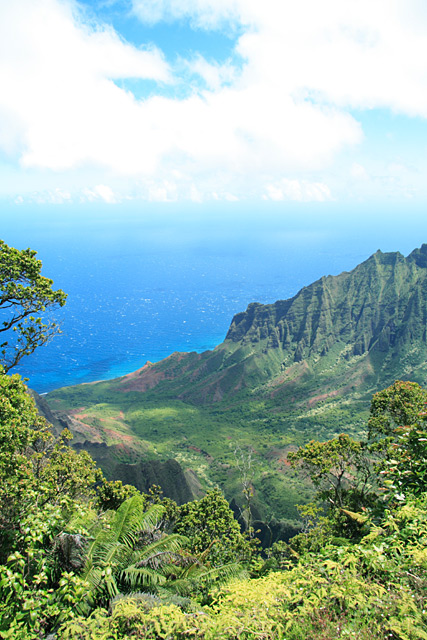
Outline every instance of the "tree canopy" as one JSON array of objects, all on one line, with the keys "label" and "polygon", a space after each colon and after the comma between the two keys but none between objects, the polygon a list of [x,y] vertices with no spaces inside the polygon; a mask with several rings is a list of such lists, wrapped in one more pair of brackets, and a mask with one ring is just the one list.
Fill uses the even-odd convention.
[{"label": "tree canopy", "polygon": [[29,249],[19,250],[8,246],[4,241],[0,240],[0,334],[0,363],[6,373],[13,367],[26,355],[30,355],[38,347],[49,341],[51,337],[60,331],[58,324],[51,320],[46,321],[42,316],[45,312],[56,307],[62,307],[66,301],[66,294],[61,290],[53,290],[53,281],[41,275],[42,263],[36,256],[36,251]]},{"label": "tree canopy", "polygon": [[[374,396],[371,418],[385,417],[378,427],[371,421],[371,437],[363,444],[343,434],[326,443],[310,442],[290,457],[293,464],[308,474],[319,490],[320,507],[305,506],[311,513],[310,525],[287,543],[277,543],[260,555],[240,530],[224,497],[218,489],[211,490],[200,500],[173,507],[155,490],[144,496],[136,490],[101,478],[88,454],[76,453],[67,445],[67,432],[55,439],[18,376],[1,375],[0,386],[0,638],[18,640],[100,640],[153,639],[233,640],[318,638],[324,640],[427,640],[427,499],[425,473],[427,456],[423,391],[418,385],[399,382]],[[321,507],[326,507],[325,517],[316,517]]]}]

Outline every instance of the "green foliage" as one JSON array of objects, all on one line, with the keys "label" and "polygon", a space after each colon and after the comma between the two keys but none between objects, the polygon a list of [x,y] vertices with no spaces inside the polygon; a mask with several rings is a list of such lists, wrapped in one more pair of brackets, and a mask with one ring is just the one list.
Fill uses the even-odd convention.
[{"label": "green foliage", "polygon": [[109,600],[119,594],[139,590],[156,590],[159,585],[163,585],[167,580],[169,566],[175,562],[176,555],[185,541],[180,535],[167,535],[161,531],[161,521],[164,511],[160,505],[152,505],[146,510],[146,499],[140,495],[135,495],[122,503],[118,509],[101,515],[89,532],[91,538],[85,550],[85,559],[81,576],[91,584],[87,599],[92,608],[94,604],[104,606],[108,605]]},{"label": "green foliage", "polygon": [[77,453],[67,445],[71,435],[66,429],[58,438],[54,437],[45,419],[39,416],[33,399],[27,392],[25,386],[18,375],[9,376],[2,374],[0,378],[0,501],[2,505],[0,517],[0,561],[7,555],[14,538],[20,532],[23,518],[48,503],[58,505],[64,497],[68,499],[89,498],[93,495],[94,482],[101,476],[92,458],[84,451]]},{"label": "green foliage", "polygon": [[[89,455],[76,453],[68,445],[68,432],[56,439],[38,413],[18,376],[0,375],[0,546],[0,639],[39,640],[53,632],[58,640],[190,639],[213,640],[301,640],[307,638],[322,640],[427,640],[427,435],[424,408],[427,393],[415,384],[399,382],[373,397],[368,444],[342,434],[322,443],[313,441],[288,456],[294,467],[302,468],[317,488],[319,498],[332,507],[322,516],[319,507],[311,503],[299,507],[304,524],[301,533],[289,542],[274,545],[264,563],[254,551],[254,542],[242,535],[225,498],[218,489],[210,490],[203,499],[177,507],[155,487],[145,496],[128,486],[101,479]],[[269,478],[269,469],[240,473],[248,508],[252,499],[252,479]],[[249,404],[240,415],[242,426],[250,415],[259,428],[258,409]],[[283,477],[292,477],[294,470],[286,467]]]},{"label": "green foliage", "polygon": [[427,392],[416,383],[398,381],[386,389],[374,395],[371,408],[371,417],[369,421],[369,439],[370,449],[377,457],[376,470],[380,477],[385,500],[404,501],[407,494],[421,494],[427,490],[427,425],[426,416]]},{"label": "green foliage", "polygon": [[[21,637],[27,639],[39,637],[41,632],[54,626],[77,610],[85,597],[89,585],[71,571],[58,569],[54,552],[54,542],[65,525],[74,506],[69,498],[64,497],[57,505],[47,504],[38,508],[33,504],[32,510],[21,518],[20,529],[15,540],[15,549],[0,568],[0,637]],[[11,636],[5,634],[14,630]]]},{"label": "green foliage", "polygon": [[[89,622],[79,620],[80,630],[86,625],[86,635],[69,635],[66,630],[58,638],[65,640],[77,638],[118,638],[134,637],[143,639],[192,638],[235,640],[259,638],[274,640],[300,640],[305,637],[332,640],[354,637],[364,640],[418,640],[427,638],[425,608],[425,582],[413,589],[413,581],[422,577],[419,569],[417,574],[411,574],[415,567],[411,561],[400,569],[395,560],[394,543],[390,545],[386,533],[383,544],[367,539],[360,544],[344,548],[326,544],[321,554],[308,553],[294,566],[288,565],[283,572],[274,572],[262,578],[235,580],[217,592],[213,604],[199,612],[185,612],[175,606],[148,606],[133,599],[120,601],[115,605],[111,616],[103,615],[99,635],[90,620],[93,636],[88,635]],[[425,532],[424,523],[411,538]],[[405,536],[399,536],[400,544]]]},{"label": "green foliage", "polygon": [[62,290],[52,290],[53,281],[41,275],[42,262],[36,259],[36,252],[30,249],[26,249],[21,251],[8,246],[5,242],[0,240],[0,315],[1,319],[0,328],[4,341],[0,345],[0,361],[5,372],[9,371],[15,365],[26,355],[31,354],[39,346],[43,345],[53,336],[59,332],[59,326],[53,322],[43,322],[41,316],[46,310],[65,305],[66,295]]},{"label": "green foliage", "polygon": [[31,459],[26,454],[28,449],[37,441],[45,438],[45,423],[38,415],[33,401],[27,394],[19,376],[10,376],[0,375],[0,502],[2,506],[0,514],[0,549],[4,547],[7,539],[11,536],[19,521],[21,513],[25,511],[25,499],[27,491],[34,486],[34,475],[32,471]]},{"label": "green foliage", "polygon": [[58,439],[53,436],[46,421],[38,415],[33,399],[27,392],[19,376],[0,374],[0,499],[2,507],[0,517],[0,622],[1,637],[19,638],[30,640],[71,613],[84,597],[88,585],[71,571],[59,565],[54,543],[74,512],[83,510],[78,501],[87,501],[93,494],[93,485],[98,476],[94,462],[87,453],[78,454],[67,445],[70,435],[65,431]]},{"label": "green foliage", "polygon": [[217,488],[209,491],[201,500],[186,503],[180,507],[178,520],[174,530],[190,539],[190,551],[196,555],[208,551],[206,559],[215,566],[238,561],[249,560],[253,551],[253,546],[247,538],[241,534],[239,526],[222,492]]},{"label": "green foliage", "polygon": [[365,505],[372,475],[372,465],[365,446],[362,442],[354,440],[346,434],[342,434],[338,437],[325,442],[312,441],[297,451],[288,454],[288,459],[293,467],[301,467],[319,491],[319,497],[323,500],[327,500],[335,508],[341,508],[352,505],[357,508]]},{"label": "green foliage", "polygon": [[116,509],[127,499],[137,494],[138,492],[136,488],[131,485],[124,485],[120,480],[114,481],[107,481],[104,477],[101,484],[97,488],[97,492],[98,504],[102,510],[107,510]]},{"label": "green foliage", "polygon": [[370,417],[368,423],[369,430],[368,437],[370,442],[375,442],[378,438],[383,439],[388,436],[393,436],[395,428],[399,426],[412,425],[418,421],[420,413],[424,411],[427,400],[427,391],[421,387],[416,383],[404,381],[397,381],[387,388],[375,394],[372,399],[371,404]]},{"label": "green foliage", "polygon": [[175,501],[169,498],[164,498],[162,489],[157,485],[152,485],[147,494],[145,494],[149,504],[154,504],[161,505],[164,511],[163,518],[163,523],[165,528],[172,528],[176,520],[179,516],[179,508]]}]

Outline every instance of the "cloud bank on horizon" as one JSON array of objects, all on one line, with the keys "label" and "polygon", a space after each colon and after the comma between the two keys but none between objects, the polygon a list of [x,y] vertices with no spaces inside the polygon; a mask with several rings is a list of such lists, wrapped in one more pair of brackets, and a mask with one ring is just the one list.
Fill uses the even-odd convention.
[{"label": "cloud bank on horizon", "polygon": [[[427,96],[427,4],[422,0],[272,0],[18,0],[12,3],[0,1],[0,173],[3,177],[0,196],[17,201],[62,202],[97,201],[112,203],[132,198],[156,201],[263,200],[323,201],[333,199],[396,198],[425,199]],[[177,29],[192,45],[176,48],[164,37]],[[217,46],[205,53],[202,40],[217,42]]]}]

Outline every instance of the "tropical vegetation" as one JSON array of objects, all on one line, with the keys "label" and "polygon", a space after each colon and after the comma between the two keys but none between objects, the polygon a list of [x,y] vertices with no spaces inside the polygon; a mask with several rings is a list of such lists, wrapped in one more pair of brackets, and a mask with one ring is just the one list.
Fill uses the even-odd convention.
[{"label": "tropical vegetation", "polygon": [[311,442],[289,455],[290,464],[310,478],[317,491],[315,503],[301,508],[302,529],[298,535],[262,550],[256,542],[256,532],[250,529],[243,534],[220,490],[210,490],[203,499],[178,506],[155,489],[146,495],[117,481],[107,481],[86,452],[76,453],[68,444],[69,435],[53,436],[46,421],[40,417],[19,376],[1,374],[0,454],[1,496],[0,637],[27,640],[51,637],[60,640],[142,638],[204,638],[327,639],[344,638],[413,640],[427,637],[427,423],[424,408],[427,392],[414,383],[398,382],[373,397],[368,439],[359,442],[343,434],[328,442]]},{"label": "tropical vegetation", "polygon": [[4,367],[0,372],[0,638],[18,640],[140,640],[195,639],[329,640],[353,638],[361,640],[427,640],[427,391],[414,382],[398,381],[373,396],[364,438],[342,433],[322,442],[313,440],[288,453],[287,464],[300,479],[312,485],[313,502],[300,505],[299,533],[285,540],[261,547],[251,514],[253,460],[235,448],[245,512],[240,526],[220,489],[209,489],[203,498],[179,506],[155,487],[145,494],[118,480],[106,479],[88,452],[70,447],[71,434],[66,428],[59,435],[41,415],[20,376],[7,373]]}]

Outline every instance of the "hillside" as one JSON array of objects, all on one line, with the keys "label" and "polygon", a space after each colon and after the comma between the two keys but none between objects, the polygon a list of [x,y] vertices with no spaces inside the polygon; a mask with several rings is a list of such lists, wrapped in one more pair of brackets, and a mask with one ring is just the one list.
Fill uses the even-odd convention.
[{"label": "hillside", "polygon": [[176,353],[156,364],[147,363],[142,369],[118,379],[60,389],[45,396],[51,408],[62,422],[68,422],[78,441],[90,449],[92,442],[113,445],[112,460],[103,463],[112,476],[118,471],[114,464],[146,460],[175,458],[187,471],[191,469],[204,487],[219,483],[229,496],[242,506],[242,476],[250,474],[255,489],[254,512],[263,520],[274,517],[292,523],[297,517],[295,504],[309,498],[309,487],[301,487],[285,460],[287,451],[312,438],[325,439],[341,432],[359,432],[364,429],[372,393],[390,384],[396,379],[410,379],[425,385],[427,377],[427,244],[405,257],[399,253],[377,252],[350,272],[324,277],[302,289],[292,298],[265,305],[254,303],[234,317],[225,340],[213,350],[202,353]]}]

